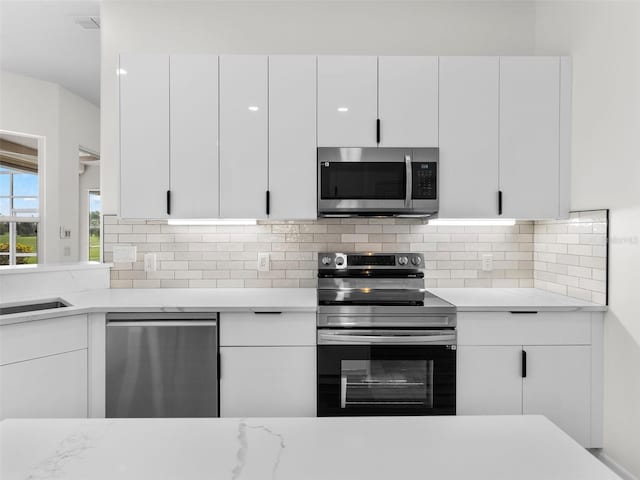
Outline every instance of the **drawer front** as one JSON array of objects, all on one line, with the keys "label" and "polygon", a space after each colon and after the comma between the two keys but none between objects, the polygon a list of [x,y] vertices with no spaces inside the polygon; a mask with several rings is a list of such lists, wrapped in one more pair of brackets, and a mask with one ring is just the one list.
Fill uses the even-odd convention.
[{"label": "drawer front", "polygon": [[0,365],[6,364],[87,348],[87,318],[85,314],[66,317],[61,317],[0,326]]},{"label": "drawer front", "polygon": [[87,349],[7,365],[0,367],[0,420],[7,418],[87,418]]},{"label": "drawer front", "polygon": [[267,312],[263,313],[249,312],[220,313],[220,346],[299,346],[316,345],[316,314],[312,312]]},{"label": "drawer front", "polygon": [[458,345],[591,345],[591,314],[587,312],[549,312],[527,313],[513,313],[512,312],[459,312],[457,316],[458,326]]}]

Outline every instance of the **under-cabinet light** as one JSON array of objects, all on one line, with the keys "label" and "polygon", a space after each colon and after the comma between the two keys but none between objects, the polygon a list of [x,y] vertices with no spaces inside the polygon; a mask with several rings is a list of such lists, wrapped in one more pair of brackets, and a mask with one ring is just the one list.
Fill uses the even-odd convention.
[{"label": "under-cabinet light", "polygon": [[428,222],[429,225],[440,226],[512,226],[516,223],[515,219],[448,219],[438,218],[436,219],[430,219]]},{"label": "under-cabinet light", "polygon": [[222,226],[241,225],[257,225],[257,219],[168,219],[168,225],[184,226],[195,225],[218,225]]}]

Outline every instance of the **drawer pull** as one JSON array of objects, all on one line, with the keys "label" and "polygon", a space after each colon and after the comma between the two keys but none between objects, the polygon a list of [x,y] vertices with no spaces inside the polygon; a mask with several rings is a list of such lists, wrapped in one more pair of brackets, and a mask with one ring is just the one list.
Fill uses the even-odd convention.
[{"label": "drawer pull", "polygon": [[253,313],[257,315],[271,315],[269,314],[277,315],[282,314],[282,311],[254,311]]},{"label": "drawer pull", "polygon": [[510,311],[511,314],[536,314],[539,312],[537,311]]}]

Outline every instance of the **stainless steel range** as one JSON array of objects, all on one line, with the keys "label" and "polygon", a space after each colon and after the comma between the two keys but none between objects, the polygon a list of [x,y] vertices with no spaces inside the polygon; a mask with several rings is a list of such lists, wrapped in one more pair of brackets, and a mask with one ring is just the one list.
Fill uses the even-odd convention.
[{"label": "stainless steel range", "polygon": [[320,253],[318,257],[317,378],[317,416],[396,415],[436,415],[455,414],[456,334],[456,316],[455,307],[425,290],[422,254],[411,253],[387,254],[377,253]]}]

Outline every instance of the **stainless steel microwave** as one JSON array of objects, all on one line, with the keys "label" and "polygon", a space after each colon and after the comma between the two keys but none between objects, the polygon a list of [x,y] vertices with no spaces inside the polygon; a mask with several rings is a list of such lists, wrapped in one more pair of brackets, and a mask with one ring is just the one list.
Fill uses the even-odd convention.
[{"label": "stainless steel microwave", "polygon": [[430,216],[438,212],[438,148],[318,148],[318,215],[327,217],[334,216]]}]

